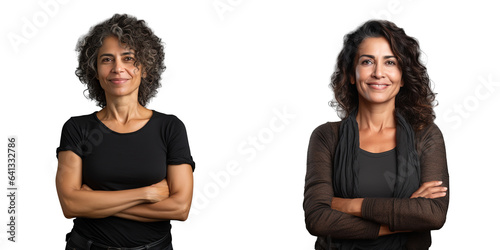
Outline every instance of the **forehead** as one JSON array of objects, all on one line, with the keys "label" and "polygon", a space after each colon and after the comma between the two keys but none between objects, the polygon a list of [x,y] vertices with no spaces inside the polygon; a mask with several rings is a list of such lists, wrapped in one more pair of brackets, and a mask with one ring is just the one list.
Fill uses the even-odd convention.
[{"label": "forehead", "polygon": [[381,54],[386,55],[393,55],[393,53],[389,43],[386,38],[382,37],[368,37],[363,40],[359,46],[358,51],[358,55],[366,54],[373,55],[377,55]]},{"label": "forehead", "polygon": [[134,52],[134,50],[130,48],[127,44],[121,43],[119,41],[117,37],[115,36],[107,36],[103,41],[102,45],[99,49],[98,52],[99,55],[104,53],[119,52],[117,53],[124,52]]}]

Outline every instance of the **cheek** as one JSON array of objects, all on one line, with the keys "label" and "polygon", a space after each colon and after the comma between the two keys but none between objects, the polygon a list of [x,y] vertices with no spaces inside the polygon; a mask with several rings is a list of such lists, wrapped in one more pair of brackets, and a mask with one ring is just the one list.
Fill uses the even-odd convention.
[{"label": "cheek", "polygon": [[357,66],[355,72],[355,78],[356,76],[355,82],[358,82],[367,80],[371,75],[371,70],[369,68],[365,67],[361,67]]},{"label": "cheek", "polygon": [[141,70],[134,66],[127,68],[127,71],[129,75],[133,77],[140,76],[141,72]]},{"label": "cheek", "polygon": [[394,71],[390,73],[390,79],[392,83],[396,84],[401,85],[402,81],[402,75],[400,71],[398,70],[396,71]]},{"label": "cheek", "polygon": [[109,72],[109,70],[106,66],[102,65],[98,65],[96,68],[96,74],[99,79],[105,78],[106,77],[105,72]]}]

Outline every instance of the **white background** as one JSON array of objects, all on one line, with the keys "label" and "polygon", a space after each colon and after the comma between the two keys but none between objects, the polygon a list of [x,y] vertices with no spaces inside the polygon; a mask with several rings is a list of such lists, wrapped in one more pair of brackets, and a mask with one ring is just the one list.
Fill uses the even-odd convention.
[{"label": "white background", "polygon": [[[174,249],[313,249],[315,239],[305,229],[302,205],[307,145],[311,131],[324,122],[338,120],[335,111],[327,105],[333,96],[328,84],[344,35],[368,19],[377,18],[389,19],[419,40],[439,104],[436,122],[444,134],[447,147],[451,194],[447,222],[441,230],[433,232],[433,249],[487,249],[496,244],[500,220],[495,211],[499,166],[498,159],[500,87],[497,8],[488,1],[402,1],[397,0],[337,2],[329,1],[253,0],[159,1],[73,1],[40,0],[3,2],[1,13],[1,87],[0,105],[2,113],[0,142],[3,162],[0,173],[0,220],[0,249],[31,249],[41,245],[43,249],[64,249],[64,235],[72,228],[72,221],[64,218],[57,198],[54,181],[57,164],[55,152],[63,123],[72,116],[91,113],[99,108],[83,96],[84,87],[73,74],[77,64],[74,48],[78,39],[92,26],[117,13],[128,13],[145,20],[166,45],[166,70],[158,96],[147,107],[161,112],[175,114],[186,123],[193,156],[197,165],[195,173],[195,194],[190,218],[185,222],[172,222]],[[12,135],[18,136],[18,187],[16,243],[7,242],[7,138]],[[238,164],[230,173],[225,169],[228,164]],[[276,113],[287,113],[285,119]],[[216,9],[214,3],[227,10]]]}]

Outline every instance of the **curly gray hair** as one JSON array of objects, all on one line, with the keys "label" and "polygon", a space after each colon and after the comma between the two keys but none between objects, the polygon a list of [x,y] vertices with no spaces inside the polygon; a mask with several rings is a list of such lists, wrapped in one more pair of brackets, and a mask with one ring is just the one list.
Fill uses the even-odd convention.
[{"label": "curly gray hair", "polygon": [[157,90],[160,86],[161,75],[166,68],[164,64],[164,48],[160,38],[156,36],[146,24],[144,20],[138,20],[134,17],[126,14],[120,15],[116,13],[113,17],[98,24],[90,29],[88,33],[80,38],[75,49],[78,53],[78,66],[75,73],[81,82],[87,86],[88,98],[96,101],[98,106],[102,107],[106,107],[106,100],[104,92],[97,77],[97,56],[99,48],[103,45],[103,41],[109,36],[116,36],[120,42],[124,44],[129,48],[135,50],[136,59],[135,66],[141,66],[145,76],[142,80],[139,88],[138,101],[142,106],[146,106],[150,99],[156,95]]}]

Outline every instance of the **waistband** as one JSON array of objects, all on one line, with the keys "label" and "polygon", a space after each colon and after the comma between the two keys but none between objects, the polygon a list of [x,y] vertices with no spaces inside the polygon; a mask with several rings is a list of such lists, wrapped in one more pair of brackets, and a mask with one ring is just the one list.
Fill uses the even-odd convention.
[{"label": "waistband", "polygon": [[169,238],[168,235],[165,236],[159,240],[145,245],[131,248],[123,247],[117,247],[107,246],[93,241],[85,238],[80,235],[74,231],[73,231],[68,234],[67,239],[79,245],[83,245],[87,246],[86,249],[93,250],[134,250],[157,249],[153,247],[162,247],[162,249],[167,247],[171,244],[166,240]]}]

